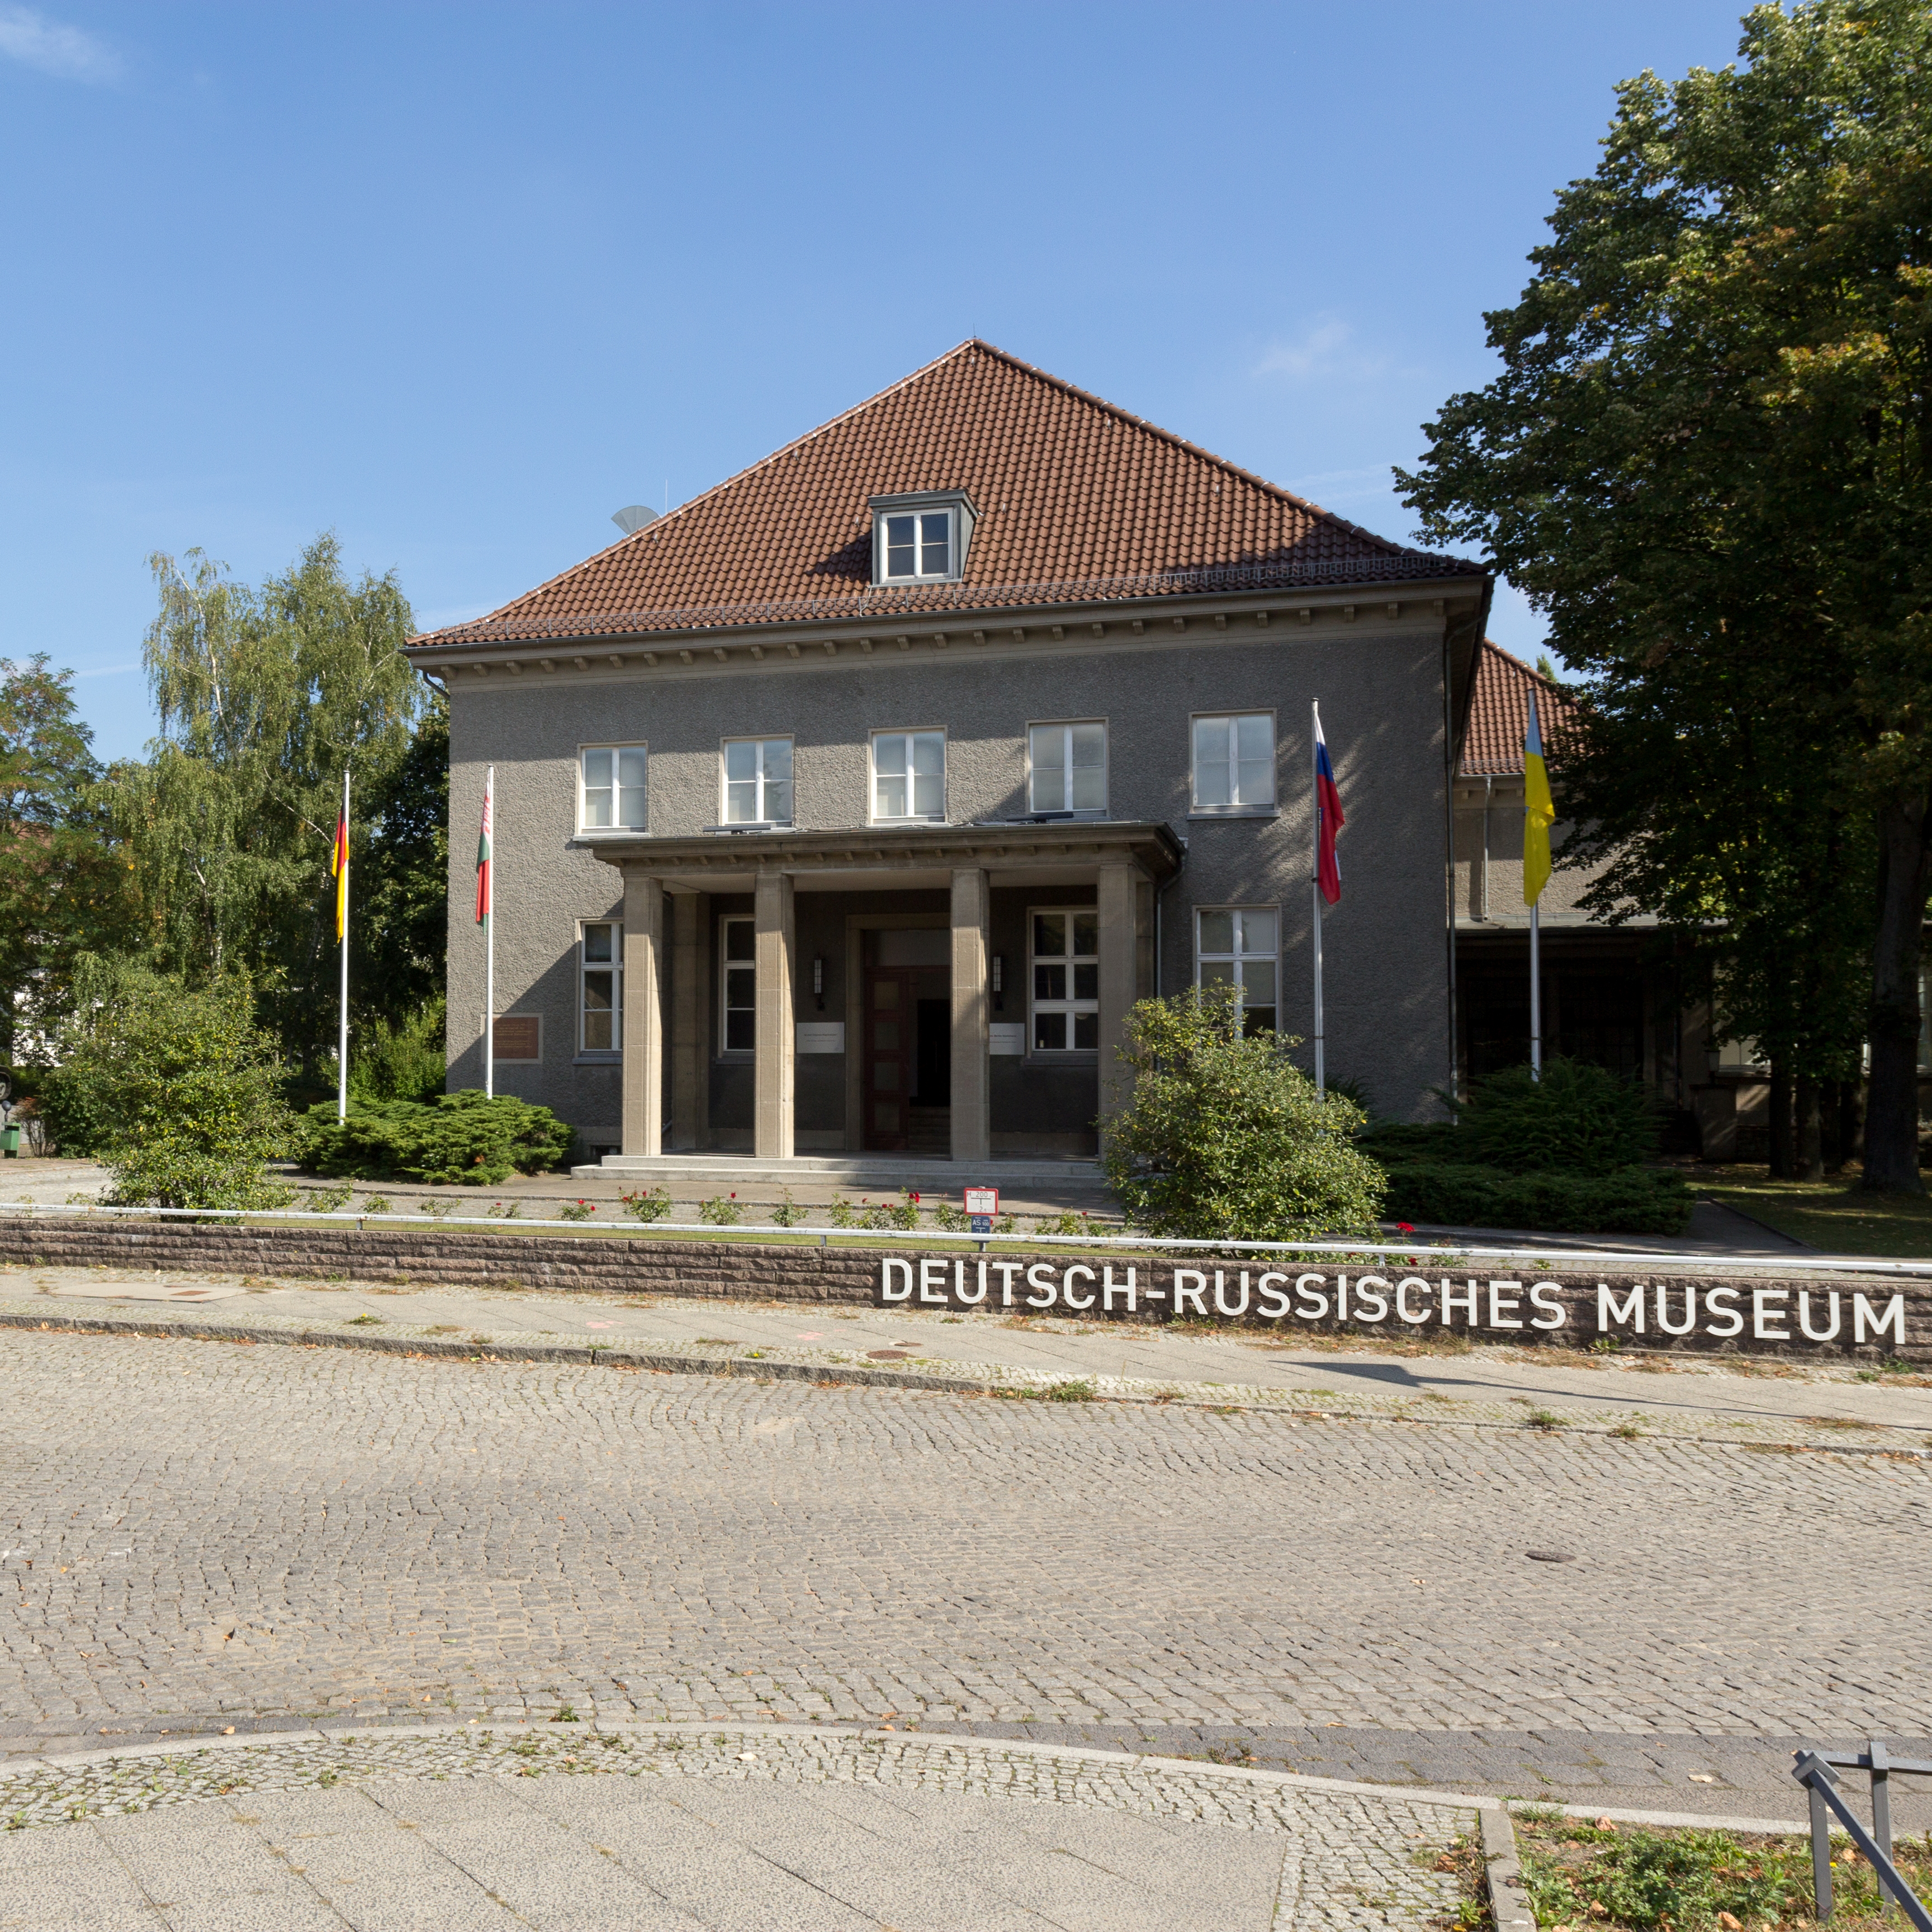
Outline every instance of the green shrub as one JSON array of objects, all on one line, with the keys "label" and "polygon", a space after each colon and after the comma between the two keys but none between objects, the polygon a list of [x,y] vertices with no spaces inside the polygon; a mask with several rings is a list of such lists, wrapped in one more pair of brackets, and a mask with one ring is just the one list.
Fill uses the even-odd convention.
[{"label": "green shrub", "polygon": [[1689,1217],[1693,1196],[1680,1177],[1633,1167],[1592,1177],[1550,1173],[1515,1174],[1474,1165],[1398,1162],[1388,1166],[1385,1218],[1408,1222],[1576,1233],[1608,1232],[1673,1234],[1682,1232]]},{"label": "green shrub", "polygon": [[1526,1065],[1503,1069],[1476,1084],[1457,1106],[1457,1136],[1464,1160],[1516,1172],[1570,1172],[1596,1174],[1642,1161],[1655,1151],[1658,1122],[1648,1090],[1601,1067],[1558,1056],[1546,1061],[1537,1080]]},{"label": "green shrub", "polygon": [[706,1223],[720,1226],[736,1225],[742,1219],[742,1210],[734,1192],[726,1196],[707,1198],[699,1204],[698,1212],[700,1220]]},{"label": "green shrub", "polygon": [[547,1109],[506,1095],[488,1098],[478,1090],[440,1095],[434,1102],[352,1100],[347,1120],[338,1123],[332,1104],[314,1107],[304,1117],[302,1160],[312,1172],[331,1177],[493,1186],[516,1171],[531,1174],[555,1168],[568,1156],[574,1133]]},{"label": "green shrub", "polygon": [[[444,1089],[446,1075],[446,1002],[439,996],[398,1024],[378,1020],[351,1037],[349,1084],[352,1099],[367,1102],[412,1101],[432,1105]],[[328,1070],[332,1085],[336,1076],[332,1056]]]},{"label": "green shrub", "polygon": [[44,1082],[44,1099],[61,1150],[91,1152],[111,1169],[114,1186],[104,1198],[112,1204],[261,1209],[286,1205],[293,1191],[268,1178],[267,1162],[291,1151],[296,1120],[280,1096],[280,1070],[273,1042],[253,1024],[247,987],[231,983],[190,993],[178,982],[134,968],[110,968],[63,1043],[62,1063]]},{"label": "green shrub", "polygon": [[867,1208],[860,1225],[872,1230],[915,1231],[920,1226],[919,1196],[906,1188],[898,1202],[886,1199]]},{"label": "green shrub", "polygon": [[1421,1161],[1434,1163],[1469,1164],[1472,1160],[1468,1139],[1452,1122],[1418,1124],[1376,1123],[1358,1138],[1358,1146],[1386,1168],[1403,1162]]},{"label": "green shrub", "polygon": [[652,1190],[620,1193],[620,1200],[625,1211],[641,1222],[649,1222],[662,1220],[668,1215],[674,1204],[668,1190],[661,1185]]},{"label": "green shrub", "polygon": [[1274,1239],[1373,1232],[1386,1182],[1382,1169],[1353,1144],[1364,1116],[1346,1096],[1321,1094],[1288,1057],[1292,1040],[1244,1034],[1238,988],[1214,986],[1135,1005],[1126,1016],[1127,1042],[1120,1056],[1135,1078],[1125,1108],[1101,1123],[1108,1182],[1132,1224],[1156,1235],[1200,1238]]}]

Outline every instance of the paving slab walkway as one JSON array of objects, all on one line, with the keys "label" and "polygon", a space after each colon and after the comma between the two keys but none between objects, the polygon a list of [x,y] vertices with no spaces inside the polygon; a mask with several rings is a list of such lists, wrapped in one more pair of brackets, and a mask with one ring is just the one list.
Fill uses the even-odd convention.
[{"label": "paving slab walkway", "polygon": [[1422,1929],[1454,1919],[1466,1886],[1444,1855],[1477,1826],[1472,1802],[1386,1793],[1131,1755],[802,1726],[614,1728],[559,1724],[536,1727],[457,1727],[262,1741],[188,1740],[166,1753],[90,1754],[0,1774],[0,1927],[49,1932],[120,1926],[185,1928],[464,1927],[698,1928],[898,1928],[898,1932],[1282,1932],[1282,1928]]},{"label": "paving slab walkway", "polygon": [[592,1348],[614,1363],[765,1376],[784,1372],[923,1387],[963,1385],[1036,1394],[1077,1380],[1102,1397],[1243,1406],[1288,1406],[1310,1412],[1445,1426],[1551,1426],[1814,1448],[1924,1454],[1932,1448],[1932,1376],[1738,1358],[1598,1356],[1576,1351],[1474,1346],[1457,1352],[1406,1342],[1381,1349],[1329,1348],[1229,1330],[892,1309],[516,1290],[395,1288],[373,1283],[274,1281],[229,1276],[10,1266],[0,1269],[0,1323],[124,1320],[418,1352],[474,1353],[478,1348],[585,1358]]}]

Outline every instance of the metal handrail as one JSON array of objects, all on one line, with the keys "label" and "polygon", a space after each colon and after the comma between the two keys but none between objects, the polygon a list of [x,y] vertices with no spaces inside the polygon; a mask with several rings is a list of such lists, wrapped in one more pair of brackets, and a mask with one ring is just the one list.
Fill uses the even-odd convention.
[{"label": "metal handrail", "polygon": [[[600,1230],[830,1237],[906,1244],[914,1238],[1103,1250],[1144,1249],[1354,1258],[1370,1256],[1420,1267],[1495,1261],[1680,1273],[1690,1271],[1932,1278],[1932,1261],[1876,1260],[1813,1256],[1794,1258],[1460,1244],[1437,1246],[1414,1240],[1396,1244],[1347,1240],[1276,1241],[1229,1238],[1160,1238],[1130,1231],[1069,1235],[1024,1233],[987,1233],[934,1228],[881,1229],[816,1223],[686,1223],[659,1220],[596,1222]],[[11,1216],[121,1216],[142,1219],[380,1222],[497,1228],[584,1229],[585,1221],[501,1216],[373,1214],[362,1210],[181,1208],[18,1202],[0,1204],[0,1220]]]},{"label": "metal handrail", "polygon": [[[1880,1911],[1885,1910],[1888,1892],[1917,1932],[1932,1932],[1932,1913],[1909,1888],[1892,1860],[1888,1780],[1893,1772],[1932,1776],[1932,1762],[1891,1759],[1881,1741],[1871,1740],[1864,1754],[1797,1752],[1792,1775],[1808,1790],[1816,1920],[1821,1925],[1829,1922],[1832,1911],[1829,1826],[1826,1810],[1836,1816],[1860,1852],[1870,1861],[1879,1883]],[[1868,1832],[1840,1794],[1835,1766],[1870,1772],[1875,1832]]]}]

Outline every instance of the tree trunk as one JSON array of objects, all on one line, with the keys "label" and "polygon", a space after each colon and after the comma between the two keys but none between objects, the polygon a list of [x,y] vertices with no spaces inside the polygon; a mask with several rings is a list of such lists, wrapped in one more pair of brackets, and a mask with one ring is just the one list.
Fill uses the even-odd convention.
[{"label": "tree trunk", "polygon": [[1928,800],[1923,793],[1889,800],[1878,812],[1878,914],[1869,1022],[1870,1064],[1866,1102],[1863,1185],[1867,1190],[1922,1195],[1925,1190],[1918,1172],[1918,1047],[1922,1018],[1919,986],[1922,928],[1932,868],[1928,844]]},{"label": "tree trunk", "polygon": [[1836,1172],[1844,1160],[1840,1138],[1842,1082],[1834,1078],[1822,1082],[1820,1091],[1820,1142],[1822,1156],[1828,1174]]},{"label": "tree trunk", "polygon": [[1796,1178],[1804,1181],[1820,1181],[1824,1178],[1821,1084],[1814,1076],[1801,1075],[1796,1083]]},{"label": "tree trunk", "polygon": [[1768,1108],[1768,1177],[1774,1180],[1793,1178],[1792,1084],[1788,1060],[1774,1054],[1771,1064]]},{"label": "tree trunk", "polygon": [[1847,1080],[1840,1084],[1838,1105],[1838,1146],[1840,1165],[1849,1165],[1859,1156],[1860,1148],[1862,1087],[1857,1080]]}]

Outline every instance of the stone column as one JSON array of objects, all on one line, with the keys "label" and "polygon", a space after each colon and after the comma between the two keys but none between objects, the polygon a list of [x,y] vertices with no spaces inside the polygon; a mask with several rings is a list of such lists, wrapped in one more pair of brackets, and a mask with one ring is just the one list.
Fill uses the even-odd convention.
[{"label": "stone column", "polygon": [[955,869],[951,881],[951,1155],[956,1161],[985,1161],[989,1154],[989,1109],[988,1011],[987,948],[988,884],[983,869]]},{"label": "stone column", "polygon": [[680,1150],[700,1148],[708,1139],[708,1115],[711,967],[709,945],[710,898],[704,893],[683,893],[672,896],[670,1052],[672,1062],[671,1145]]},{"label": "stone column", "polygon": [[1112,1112],[1109,1090],[1115,1081],[1124,1079],[1125,1072],[1116,1055],[1126,1041],[1126,1015],[1136,998],[1138,974],[1136,911],[1138,868],[1125,856],[1103,861],[1098,870],[1096,884],[1099,959],[1099,1059],[1098,1112]]},{"label": "stone column", "polygon": [[622,1000],[622,1148],[624,1154],[656,1157],[660,1152],[663,1099],[663,1064],[659,980],[663,931],[664,894],[662,880],[626,868]]},{"label": "stone column", "polygon": [[755,986],[754,1153],[760,1159],[790,1159],[794,1152],[794,955],[795,950],[793,879],[786,873],[760,870],[755,889]]}]

